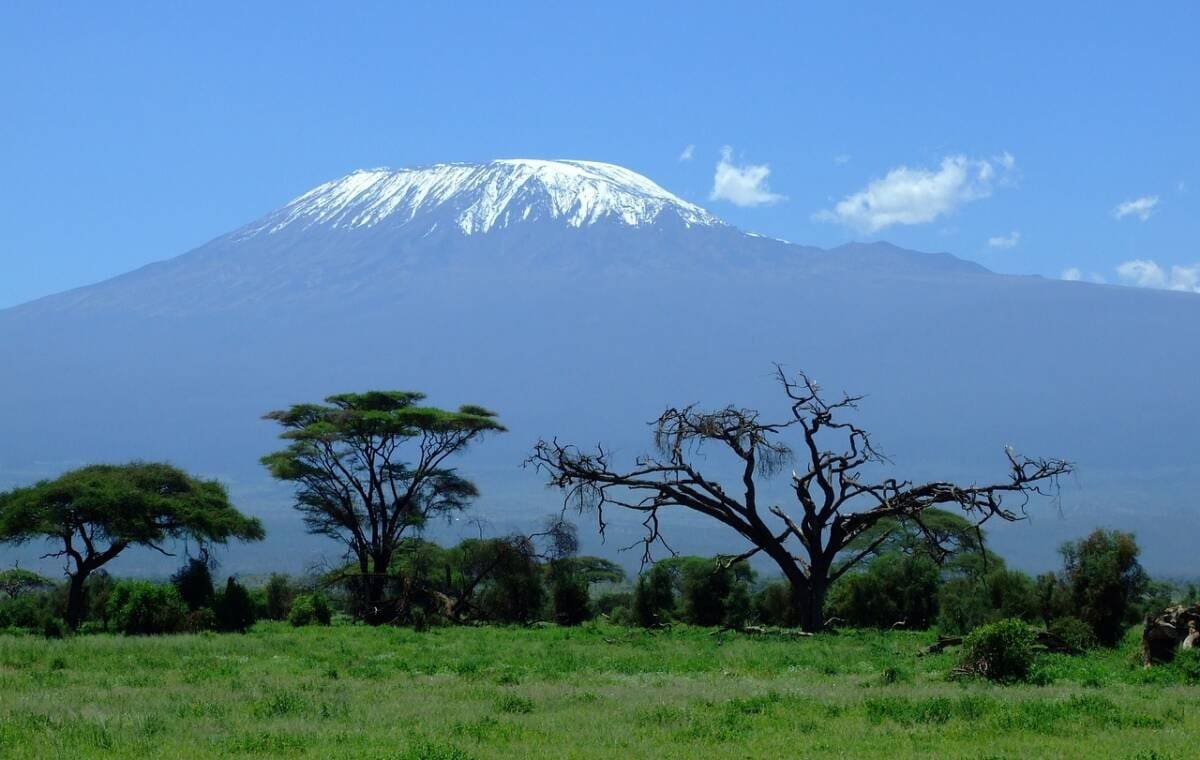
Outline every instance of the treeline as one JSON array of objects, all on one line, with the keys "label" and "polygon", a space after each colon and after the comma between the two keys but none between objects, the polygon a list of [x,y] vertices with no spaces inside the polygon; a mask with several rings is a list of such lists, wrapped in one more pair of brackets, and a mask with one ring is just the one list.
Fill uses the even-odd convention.
[{"label": "treeline", "polygon": [[[1098,529],[1081,540],[1066,542],[1061,548],[1062,569],[1033,576],[1007,566],[1003,559],[966,534],[949,555],[937,555],[911,533],[899,529],[902,546],[881,553],[836,585],[829,601],[830,614],[842,624],[863,627],[937,628],[942,634],[964,634],[986,624],[1013,618],[1050,630],[1083,650],[1095,645],[1115,646],[1129,627],[1175,603],[1194,604],[1200,601],[1200,591],[1195,584],[1180,585],[1152,580],[1139,563],[1139,549],[1132,534]],[[962,520],[949,513],[936,516],[945,526]]]},{"label": "treeline", "polygon": [[[405,540],[379,588],[397,614],[393,623],[422,630],[432,626],[488,623],[578,625],[594,619],[628,627],[661,628],[679,624],[746,630],[751,627],[796,625],[789,583],[760,575],[746,562],[727,557],[678,556],[660,560],[632,579],[615,562],[599,557],[577,555],[573,528],[558,522],[534,536],[468,539],[448,548],[419,538]],[[1062,547],[1062,569],[1034,577],[1013,569],[981,543],[982,534],[952,513],[936,512],[925,516],[943,540],[933,544],[916,528],[897,523],[867,562],[835,583],[826,610],[831,627],[936,630],[944,634],[963,634],[994,622],[1015,619],[1046,629],[1078,649],[1115,645],[1129,626],[1175,602],[1198,603],[1200,591],[1194,583],[1183,587],[1151,580],[1138,561],[1138,548],[1131,534],[1101,530]],[[248,587],[231,576],[221,584],[214,579],[215,563],[206,554],[186,560],[168,582],[116,579],[100,570],[89,582],[80,633],[110,632],[129,635],[211,631],[244,633],[258,620],[286,621],[295,626],[350,623],[358,616],[364,578],[353,564],[301,579],[277,574]],[[67,585],[19,568],[0,573],[0,629],[29,631],[56,637],[66,633]]]},{"label": "treeline", "polygon": [[[426,405],[422,393],[406,391],[349,392],[271,412],[264,417],[278,425],[283,448],[260,460],[271,475],[293,489],[293,506],[309,532],[339,546],[345,565],[300,582],[277,577],[260,588],[247,588],[232,578],[214,585],[208,549],[228,542],[263,540],[262,523],[233,507],[224,486],[163,463],[96,464],[0,495],[0,543],[40,543],[65,564],[65,583],[12,578],[18,592],[0,606],[0,625],[46,631],[95,629],[131,633],[246,629],[257,618],[287,619],[299,625],[330,622],[336,615],[373,625],[580,623],[601,614],[616,623],[653,627],[679,622],[704,626],[796,626],[809,633],[840,626],[968,631],[990,623],[1016,619],[1060,630],[1082,644],[1115,644],[1140,614],[1169,604],[1173,593],[1144,573],[1132,535],[1101,531],[1062,547],[1062,570],[1033,578],[1011,569],[984,545],[981,526],[990,520],[1016,521],[1033,498],[1049,495],[1073,465],[1063,459],[1026,457],[1005,449],[1006,475],[984,484],[878,478],[882,462],[867,431],[851,420],[861,396],[829,397],[803,372],[793,377],[776,368],[784,403],[778,417],[735,405],[709,411],[690,406],[668,408],[653,424],[654,451],[622,464],[607,447],[584,449],[553,438],[536,443],[526,463],[564,496],[561,514],[532,534],[473,539],[445,548],[423,539],[427,525],[467,511],[480,492],[451,462],[488,436],[506,432],[495,411],[470,403],[451,410]],[[695,513],[737,537],[746,550],[735,557],[663,559],[630,583],[616,565],[598,557],[579,557],[574,527],[564,519],[569,508],[593,519],[602,535],[612,511],[632,513],[644,528],[643,555],[673,553],[661,531],[663,510]],[[125,550],[181,545],[200,548],[168,584],[112,580],[104,568]],[[791,509],[760,499],[765,479],[783,476],[796,500]],[[754,573],[750,560],[772,567],[773,577]]]}]

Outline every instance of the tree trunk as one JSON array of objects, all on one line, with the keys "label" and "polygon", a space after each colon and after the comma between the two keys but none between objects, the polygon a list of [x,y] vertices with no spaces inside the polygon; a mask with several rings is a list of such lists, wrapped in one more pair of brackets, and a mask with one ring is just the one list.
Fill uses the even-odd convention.
[{"label": "tree trunk", "polygon": [[378,555],[371,558],[371,571],[365,580],[366,599],[364,619],[371,625],[377,625],[390,622],[395,618],[395,612],[389,600],[385,599],[387,579],[390,563],[390,555]]},{"label": "tree trunk", "polygon": [[810,633],[816,633],[822,631],[825,625],[824,606],[827,593],[827,585],[824,579],[810,579],[809,583],[804,586],[792,583],[792,602],[794,611],[801,630]]},{"label": "tree trunk", "polygon": [[369,620],[373,604],[373,600],[371,592],[371,566],[369,556],[364,552],[360,552],[358,558],[360,574],[355,591],[358,601],[358,615],[360,619]]},{"label": "tree trunk", "polygon": [[84,583],[86,575],[80,572],[69,577],[68,593],[66,611],[66,622],[71,631],[77,631],[84,619],[86,597]]}]

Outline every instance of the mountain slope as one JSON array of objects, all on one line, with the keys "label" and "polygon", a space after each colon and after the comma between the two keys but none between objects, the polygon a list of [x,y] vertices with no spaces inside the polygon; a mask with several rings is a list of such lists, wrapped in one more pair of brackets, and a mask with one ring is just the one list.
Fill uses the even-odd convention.
[{"label": "mountain slope", "polygon": [[355,172],[315,188],[259,220],[178,257],[153,264],[105,282],[39,300],[12,310],[30,320],[65,311],[128,312],[158,316],[215,312],[235,308],[273,310],[340,302],[344,299],[387,298],[399,284],[414,276],[553,278],[713,276],[794,278],[835,271],[913,276],[987,272],[981,267],[946,254],[918,254],[883,243],[848,245],[829,252],[744,233],[632,171],[607,164],[577,161],[503,160],[478,165],[445,164],[414,170],[378,170]]},{"label": "mountain slope", "polygon": [[[344,177],[192,252],[99,284],[0,312],[0,345],[7,360],[0,386],[7,435],[0,438],[0,485],[22,482],[88,461],[159,457],[228,480],[240,505],[266,518],[271,537],[260,551],[230,553],[229,570],[301,566],[334,547],[304,536],[282,490],[267,481],[256,460],[277,443],[264,411],[342,391],[386,387],[424,390],[435,404],[480,403],[497,409],[511,432],[484,443],[459,462],[484,491],[478,509],[498,531],[523,526],[559,505],[521,461],[539,436],[608,444],[630,457],[649,446],[647,422],[669,403],[738,404],[784,413],[769,377],[773,361],[807,370],[828,388],[868,394],[861,416],[903,477],[983,479],[1003,475],[1003,446],[1076,460],[1081,474],[1063,485],[1061,505],[1034,504],[1032,523],[997,532],[997,546],[1028,567],[1050,565],[1056,543],[1099,523],[1139,529],[1152,570],[1187,573],[1186,537],[1176,526],[1194,518],[1200,402],[1192,389],[1200,361],[1200,299],[1189,295],[997,275],[959,259],[870,243],[824,251],[742,233],[631,172],[580,162],[496,162]],[[678,545],[689,552],[731,548],[726,536],[699,521],[680,519]],[[612,546],[627,544],[636,524],[617,525]],[[160,570],[153,557],[138,555],[128,562]],[[789,497],[782,481],[770,493],[783,504]]]}]

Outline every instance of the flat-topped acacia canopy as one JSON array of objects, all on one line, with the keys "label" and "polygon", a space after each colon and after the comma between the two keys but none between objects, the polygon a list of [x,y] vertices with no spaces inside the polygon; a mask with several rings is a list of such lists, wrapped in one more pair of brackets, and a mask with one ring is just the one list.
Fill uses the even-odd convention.
[{"label": "flat-topped acacia canopy", "polygon": [[69,581],[67,622],[73,629],[82,621],[84,584],[88,575],[108,562],[130,546],[144,546],[167,554],[163,543],[188,538],[203,543],[224,543],[230,539],[261,540],[265,533],[259,520],[242,514],[230,503],[224,486],[217,481],[198,479],[166,463],[135,462],[121,465],[99,464],[76,469],[57,478],[0,494],[0,541],[19,543],[44,540],[63,547],[45,556],[66,558]]},{"label": "flat-topped acacia canopy", "polygon": [[264,415],[284,427],[280,436],[289,446],[261,459],[273,476],[296,484],[295,507],[300,511],[310,532],[341,541],[356,561],[361,599],[360,615],[372,622],[385,622],[396,614],[384,597],[392,560],[407,533],[420,531],[430,518],[462,510],[479,494],[474,484],[446,465],[446,460],[485,433],[505,431],[492,411],[477,405],[462,405],[455,411],[420,405],[426,396],[415,391],[372,391],[329,396],[323,404],[299,404]]}]

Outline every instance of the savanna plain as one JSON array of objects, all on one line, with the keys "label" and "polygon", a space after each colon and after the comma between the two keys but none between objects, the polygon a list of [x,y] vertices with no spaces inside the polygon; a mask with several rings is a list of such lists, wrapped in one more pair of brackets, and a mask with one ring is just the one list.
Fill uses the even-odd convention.
[{"label": "savanna plain", "polygon": [[1132,628],[1118,647],[1076,655],[1040,654],[1026,683],[1006,686],[952,675],[958,656],[953,650],[926,655],[921,651],[937,637],[929,632],[849,631],[800,636],[784,632],[749,633],[682,625],[666,630],[633,629],[596,621],[573,628],[546,626],[436,627],[425,631],[344,624],[325,627],[292,627],[280,622],[260,622],[245,634],[210,633],[140,637],[101,634],[54,640],[19,634],[0,636],[0,755],[8,758],[276,756],[336,758],[867,757],[1068,757],[1195,758],[1200,734],[1200,660],[1190,656],[1146,670],[1140,665],[1140,628]]}]

